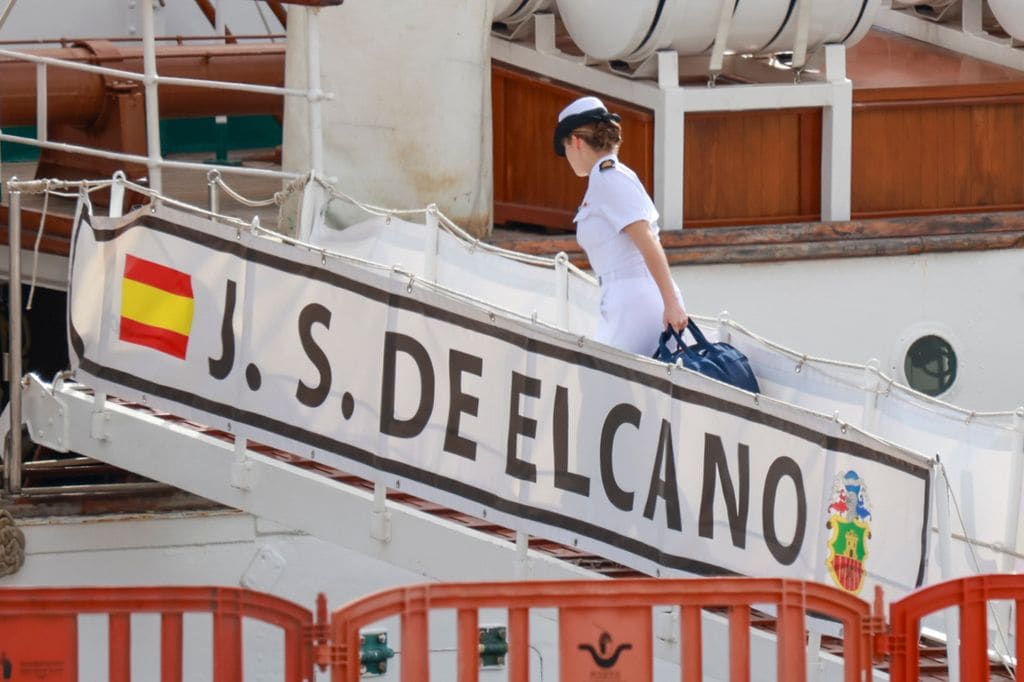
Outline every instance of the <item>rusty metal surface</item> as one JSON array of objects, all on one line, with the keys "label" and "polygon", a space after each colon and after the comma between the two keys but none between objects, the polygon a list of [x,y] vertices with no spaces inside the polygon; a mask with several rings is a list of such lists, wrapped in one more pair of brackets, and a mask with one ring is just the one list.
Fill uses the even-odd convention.
[{"label": "rusty metal surface", "polygon": [[[218,45],[178,45],[162,46],[157,49],[158,71],[161,76],[191,78],[284,87],[285,44],[272,44]],[[48,66],[48,116],[50,124],[91,125],[105,113],[110,97],[142,90],[142,82]],[[279,96],[231,91],[230,96],[215,88],[197,88],[167,85],[160,88],[160,112],[162,118],[222,115],[283,114],[283,98]],[[33,124],[36,119],[36,65],[4,57],[0,59],[0,126],[6,127]],[[143,56],[141,46],[121,46],[109,41],[87,41],[73,47],[26,51],[30,54],[93,64],[136,73],[143,73]]]}]

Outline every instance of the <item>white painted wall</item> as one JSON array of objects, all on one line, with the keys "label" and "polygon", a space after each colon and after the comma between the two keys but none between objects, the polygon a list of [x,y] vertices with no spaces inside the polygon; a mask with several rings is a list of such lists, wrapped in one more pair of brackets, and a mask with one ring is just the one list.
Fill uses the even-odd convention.
[{"label": "white painted wall", "polygon": [[958,378],[951,389],[939,398],[971,410],[1012,410],[1024,403],[1024,359],[1021,354],[1024,330],[1024,251],[1017,249],[974,252],[929,254],[912,256],[835,259],[758,264],[678,266],[672,271],[692,313],[715,315],[726,309],[730,317],[763,337],[809,355],[859,363],[878,358],[884,372],[904,383],[903,363],[907,347],[919,337],[932,332],[949,340],[958,356]]},{"label": "white painted wall", "polygon": [[[324,173],[336,177],[335,187],[361,201],[396,209],[424,208],[432,202],[463,228],[482,234],[491,230],[492,179],[491,76],[488,51],[493,0],[390,0],[349,0],[341,6],[320,11],[322,90],[333,93],[336,98],[323,104]],[[286,102],[283,153],[284,169],[303,173],[310,169],[308,136],[309,122],[304,99],[291,98]],[[306,87],[306,46],[303,13],[293,11],[290,15],[286,81],[290,87]],[[363,220],[366,214],[335,201],[330,214],[340,226]]]}]

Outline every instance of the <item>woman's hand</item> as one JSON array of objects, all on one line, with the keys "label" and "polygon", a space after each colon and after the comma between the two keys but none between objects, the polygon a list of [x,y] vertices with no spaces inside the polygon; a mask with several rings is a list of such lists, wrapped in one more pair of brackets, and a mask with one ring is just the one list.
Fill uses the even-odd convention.
[{"label": "woman's hand", "polygon": [[682,333],[688,325],[688,315],[678,301],[674,298],[666,304],[663,319],[663,325],[670,326],[678,332]]}]

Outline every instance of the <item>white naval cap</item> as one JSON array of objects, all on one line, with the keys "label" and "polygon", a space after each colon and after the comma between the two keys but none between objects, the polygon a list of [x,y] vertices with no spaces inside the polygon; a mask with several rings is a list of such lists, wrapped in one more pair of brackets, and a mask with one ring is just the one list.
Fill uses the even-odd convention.
[{"label": "white naval cap", "polygon": [[608,121],[620,122],[621,118],[618,114],[609,113],[603,102],[599,98],[592,96],[585,96],[573,101],[560,112],[554,135],[554,145],[555,153],[559,156],[565,156],[564,140],[572,131],[581,126],[591,122]]}]

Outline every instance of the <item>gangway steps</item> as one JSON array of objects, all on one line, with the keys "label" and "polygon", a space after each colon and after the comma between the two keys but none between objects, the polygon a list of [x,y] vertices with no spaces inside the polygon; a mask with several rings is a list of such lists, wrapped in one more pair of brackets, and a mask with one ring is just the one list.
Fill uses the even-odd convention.
[{"label": "gangway steps", "polygon": [[[53,485],[35,487],[15,502],[22,505],[46,495],[86,498],[112,492],[135,493],[157,490],[178,490],[174,485],[149,480],[137,473],[131,473],[95,458],[86,456],[51,456],[43,452],[36,455],[47,457],[26,463],[27,480],[45,480]],[[446,521],[514,546],[516,539],[515,532],[486,520],[474,517],[395,489],[387,489],[387,501]],[[637,571],[589,553],[541,538],[530,538],[529,547],[549,558],[607,578],[627,578],[640,576]],[[374,485],[371,481],[306,458],[265,445],[249,441],[246,449],[282,464],[366,493],[372,493]],[[144,404],[107,397],[112,407],[187,430],[199,435],[231,444],[236,440],[234,434],[202,425]],[[919,650],[923,680],[948,680],[945,649],[937,642],[921,640]],[[751,615],[751,627],[774,633],[778,623],[773,616],[755,610]],[[67,483],[85,475],[121,477],[121,481],[108,486]],[[824,634],[821,639],[822,652],[837,654],[842,651],[843,640]],[[78,396],[78,402],[92,404],[92,390],[78,385],[68,385],[61,390]],[[1000,662],[994,660],[990,666],[991,680],[1012,679]],[[215,502],[192,496],[196,501],[209,506],[219,506]]]}]

